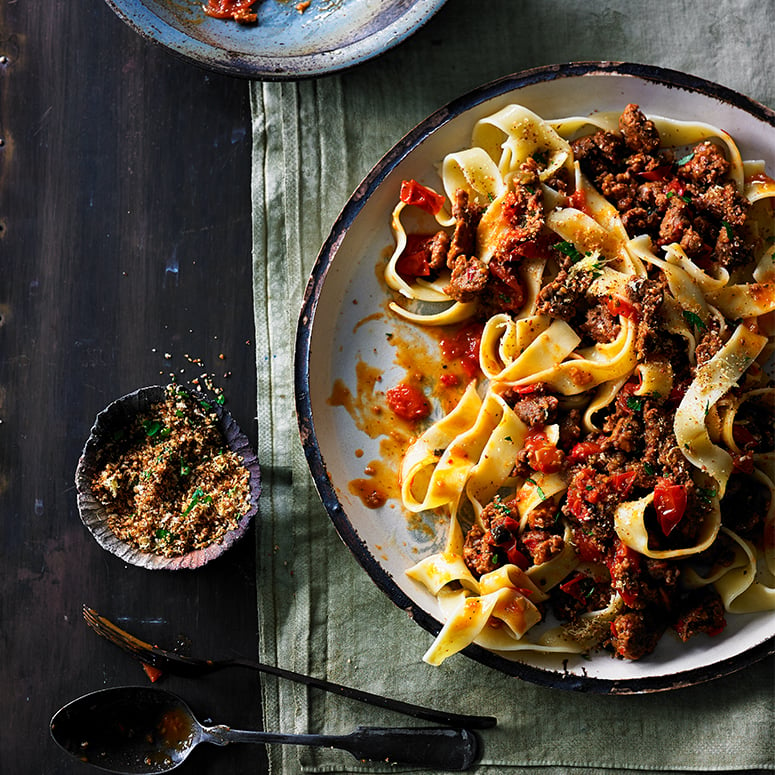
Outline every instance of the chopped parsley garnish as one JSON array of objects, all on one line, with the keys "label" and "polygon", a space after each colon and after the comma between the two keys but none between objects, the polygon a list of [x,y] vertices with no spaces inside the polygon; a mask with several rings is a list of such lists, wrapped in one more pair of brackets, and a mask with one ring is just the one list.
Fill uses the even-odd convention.
[{"label": "chopped parsley garnish", "polygon": [[686,164],[692,160],[694,156],[694,151],[692,151],[677,161],[678,166],[682,166]]},{"label": "chopped parsley garnish", "polygon": [[181,516],[186,517],[196,505],[200,502],[212,503],[212,496],[205,495],[201,487],[197,487],[194,492],[191,500]]},{"label": "chopped parsley garnish", "polygon": [[531,477],[531,478],[526,479],[526,482],[529,483],[535,487],[538,494],[542,501],[546,500],[546,496],[544,492],[538,483]]},{"label": "chopped parsley garnish", "polygon": [[641,411],[643,407],[643,402],[642,398],[633,395],[629,395],[626,400],[626,406],[633,411]]},{"label": "chopped parsley garnish", "polygon": [[704,330],[706,327],[705,323],[702,320],[697,314],[691,311],[687,310],[683,310],[682,314],[684,319],[688,325],[698,330]]},{"label": "chopped parsley garnish", "polygon": [[570,258],[573,263],[580,261],[583,257],[580,251],[569,241],[563,241],[555,244],[553,247],[558,251],[569,258]]},{"label": "chopped parsley garnish", "polygon": [[143,425],[145,432],[148,437],[152,437],[156,435],[161,432],[164,428],[163,424],[157,420],[151,420],[143,422]]},{"label": "chopped parsley garnish", "polygon": [[713,487],[709,487],[707,488],[698,486],[696,489],[697,495],[699,499],[706,503],[710,503],[712,498],[716,497],[717,493],[717,488]]}]

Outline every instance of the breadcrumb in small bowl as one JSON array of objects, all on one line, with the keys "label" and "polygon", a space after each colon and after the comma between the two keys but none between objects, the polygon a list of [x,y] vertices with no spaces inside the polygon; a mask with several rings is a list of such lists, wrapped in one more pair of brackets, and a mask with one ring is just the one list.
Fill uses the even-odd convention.
[{"label": "breadcrumb in small bowl", "polygon": [[243,536],[258,509],[260,490],[260,467],[247,439],[229,413],[215,400],[176,384],[142,388],[114,401],[97,416],[77,466],[76,475],[77,502],[82,521],[99,544],[128,563],[149,569],[196,569],[218,557]]}]

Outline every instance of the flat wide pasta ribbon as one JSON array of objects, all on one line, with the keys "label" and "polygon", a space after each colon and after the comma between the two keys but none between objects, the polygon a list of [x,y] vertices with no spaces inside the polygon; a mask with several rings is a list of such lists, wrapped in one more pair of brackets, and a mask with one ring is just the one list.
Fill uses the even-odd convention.
[{"label": "flat wide pasta ribbon", "polygon": [[532,601],[539,602],[547,598],[522,570],[513,565],[507,565],[480,577],[477,593],[462,589],[444,589],[439,592],[440,605],[450,611],[446,621],[434,642],[423,657],[424,661],[435,666],[474,642],[483,630],[494,625],[503,629],[503,635],[510,640],[518,640],[532,627],[542,619],[541,613]]},{"label": "flat wide pasta ribbon", "polygon": [[653,500],[655,493],[651,492],[639,500],[624,502],[617,507],[614,517],[614,530],[625,545],[645,556],[656,559],[666,559],[684,557],[697,554],[710,547],[715,540],[721,525],[721,514],[718,496],[711,498],[711,509],[705,516],[696,542],[693,546],[663,550],[654,550],[649,545],[649,535],[645,523],[645,511]]},{"label": "flat wide pasta ribbon", "polygon": [[752,332],[742,323],[737,328],[728,341],[711,359],[699,367],[693,380],[675,413],[674,427],[677,443],[683,454],[692,464],[715,479],[719,489],[719,497],[723,497],[733,466],[733,460],[729,453],[712,442],[706,424],[707,413],[725,393],[737,383],[746,370],[761,352],[767,343],[768,338]]}]

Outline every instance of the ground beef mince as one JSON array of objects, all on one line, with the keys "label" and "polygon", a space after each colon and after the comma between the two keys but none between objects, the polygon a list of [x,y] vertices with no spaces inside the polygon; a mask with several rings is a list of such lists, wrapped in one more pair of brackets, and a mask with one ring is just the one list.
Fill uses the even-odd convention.
[{"label": "ground beef mince", "polygon": [[629,303],[634,309],[637,322],[637,335],[635,349],[639,360],[647,360],[650,354],[657,350],[660,342],[662,329],[660,313],[660,309],[664,299],[664,281],[640,277],[629,282],[626,287]]},{"label": "ground beef mince", "polygon": [[579,310],[579,305],[586,307],[585,296],[594,278],[590,272],[573,272],[563,269],[558,274],[555,279],[545,285],[539,293],[536,309],[537,314],[544,314],[567,321],[573,319]]},{"label": "ground beef mince", "polygon": [[517,545],[519,526],[519,515],[515,503],[502,501],[498,496],[481,511],[478,522],[469,529],[464,540],[463,556],[465,564],[476,577],[492,571],[510,562],[521,563],[522,558]]},{"label": "ground beef mince", "polygon": [[452,203],[452,214],[455,220],[455,226],[447,258],[448,267],[452,269],[457,258],[461,256],[473,256],[476,252],[476,230],[482,214],[482,208],[475,204],[469,203],[468,193],[463,189],[458,189],[454,195]]},{"label": "ground beef mince", "polygon": [[598,183],[599,179],[612,171],[621,167],[625,152],[624,143],[619,135],[601,130],[591,135],[582,137],[573,141],[571,145],[574,157],[580,164],[583,171],[593,182]]},{"label": "ground beef mince", "polygon": [[713,587],[703,587],[685,600],[677,613],[677,617],[673,627],[679,638],[684,642],[699,633],[716,634],[722,631],[726,624],[725,613],[723,603],[719,595]]},{"label": "ground beef mince", "polygon": [[446,265],[451,243],[450,237],[447,232],[443,230],[439,230],[433,237],[428,246],[428,256],[427,258],[430,269],[435,273],[444,268]]},{"label": "ground beef mince", "polygon": [[610,645],[618,656],[630,660],[638,660],[651,653],[655,648],[666,627],[654,622],[652,617],[637,611],[630,611],[616,617],[611,624],[611,632]]},{"label": "ground beef mince", "polygon": [[591,340],[598,343],[609,343],[615,340],[619,334],[621,329],[618,318],[611,313],[605,305],[596,305],[591,307],[587,310],[585,319],[580,327],[583,332],[588,335]]},{"label": "ground beef mince", "polygon": [[654,124],[642,113],[637,105],[628,105],[619,120],[620,134],[600,131],[572,142],[574,154],[585,174],[620,213],[623,225],[631,236],[646,234],[659,246],[678,244],[690,258],[713,262],[719,266],[733,268],[751,260],[745,228],[750,204],[729,177],[730,165],[721,147],[709,141],[698,144],[690,154],[676,162],[671,153],[659,149],[659,134]]},{"label": "ground beef mince", "polygon": [[495,569],[496,564],[493,558],[495,551],[492,545],[485,540],[485,531],[481,529],[478,525],[474,525],[467,534],[464,544],[463,555],[466,566],[470,569],[474,576],[478,577]]},{"label": "ground beef mince", "polygon": [[531,157],[520,168],[519,177],[515,182],[514,188],[505,195],[503,205],[503,214],[508,226],[501,239],[506,243],[500,248],[509,253],[509,246],[538,238],[542,231],[544,224],[544,216],[543,195],[537,162]]},{"label": "ground beef mince", "polygon": [[549,561],[555,556],[561,552],[564,547],[564,541],[562,536],[545,530],[534,529],[525,531],[522,536],[522,543],[528,551],[534,565],[539,565]]},{"label": "ground beef mince", "polygon": [[660,136],[653,121],[647,119],[635,104],[627,104],[619,119],[619,128],[627,148],[634,153],[653,153],[660,147]]},{"label": "ground beef mince", "polygon": [[515,413],[524,423],[530,427],[543,426],[550,424],[555,418],[559,402],[555,396],[551,395],[528,395],[515,402],[513,408]]},{"label": "ground beef mince", "polygon": [[686,160],[678,166],[676,172],[678,177],[697,188],[704,189],[717,184],[728,175],[730,166],[721,149],[714,143],[706,141],[696,146]]},{"label": "ground beef mince", "polygon": [[487,285],[489,275],[487,266],[477,258],[460,255],[454,260],[450,282],[444,290],[450,297],[460,302],[472,302],[482,293]]}]

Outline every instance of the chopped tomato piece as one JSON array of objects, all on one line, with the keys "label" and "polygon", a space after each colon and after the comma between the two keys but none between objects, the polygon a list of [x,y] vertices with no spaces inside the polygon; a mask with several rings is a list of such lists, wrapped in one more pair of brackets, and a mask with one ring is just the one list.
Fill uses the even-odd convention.
[{"label": "chopped tomato piece", "polygon": [[512,262],[492,260],[488,265],[489,272],[496,277],[512,290],[517,291],[524,295],[523,283],[518,275],[516,268]]},{"label": "chopped tomato piece", "polygon": [[163,671],[147,663],[143,662],[141,666],[151,682],[154,683],[158,681],[163,675]]},{"label": "chopped tomato piece", "polygon": [[665,192],[667,195],[684,196],[686,193],[686,188],[677,178],[673,178],[668,184],[665,188]]},{"label": "chopped tomato piece", "polygon": [[574,463],[580,462],[586,459],[592,455],[600,453],[602,449],[601,445],[595,442],[585,441],[574,444],[568,456],[569,460]]},{"label": "chopped tomato piece", "polygon": [[240,23],[249,23],[257,21],[257,14],[252,12],[251,8],[257,0],[208,0],[207,4],[203,6],[205,14],[214,18],[223,19],[227,19],[231,18]]},{"label": "chopped tomato piece", "polygon": [[397,261],[395,267],[398,274],[406,281],[410,282],[418,277],[427,277],[431,274],[429,242],[432,238],[425,235],[418,235],[414,234],[407,237],[407,244]]},{"label": "chopped tomato piece", "polygon": [[387,404],[392,411],[401,418],[413,421],[423,419],[429,415],[431,410],[431,404],[420,389],[415,386],[404,383],[398,385],[386,391]]},{"label": "chopped tomato piece", "polygon": [[630,471],[616,472],[611,475],[611,480],[614,487],[623,499],[629,495],[636,477],[636,472],[631,470]]},{"label": "chopped tomato piece", "polygon": [[562,466],[564,455],[553,443],[549,442],[544,431],[540,430],[531,430],[525,440],[524,446],[528,453],[528,462],[534,470],[544,473],[556,473]]},{"label": "chopped tomato piece", "polygon": [[564,592],[582,603],[586,603],[587,599],[583,588],[583,584],[587,576],[580,572],[576,572],[570,579],[560,584],[560,589]]},{"label": "chopped tomato piece", "polygon": [[615,316],[622,315],[620,316],[635,320],[638,318],[638,309],[628,301],[619,296],[610,295],[604,298],[606,306],[611,314]]},{"label": "chopped tomato piece", "polygon": [[458,363],[467,376],[474,377],[479,374],[479,353],[483,324],[479,322],[475,322],[458,329],[455,333],[441,338],[439,343],[443,358],[448,363]]},{"label": "chopped tomato piece", "polygon": [[649,170],[647,170],[637,173],[639,177],[645,180],[653,182],[666,180],[670,174],[673,166],[669,164],[664,164]]},{"label": "chopped tomato piece", "polygon": [[441,209],[445,201],[445,197],[429,188],[418,183],[416,180],[411,179],[402,181],[400,192],[400,200],[406,204],[417,206],[432,215],[437,214]]},{"label": "chopped tomato piece", "polygon": [[595,540],[592,534],[579,527],[574,526],[572,542],[576,549],[579,559],[583,562],[601,562],[603,559],[603,550],[599,542]]},{"label": "chopped tomato piece", "polygon": [[655,486],[653,503],[661,529],[665,536],[669,535],[682,519],[685,513],[687,505],[687,495],[685,485],[675,484],[666,479],[660,479]]},{"label": "chopped tomato piece", "polygon": [[578,520],[587,522],[594,516],[589,504],[595,505],[600,499],[602,494],[601,484],[593,468],[586,467],[577,471],[574,475],[567,490],[566,502],[569,512]]},{"label": "chopped tomato piece", "polygon": [[757,437],[745,426],[739,423],[734,423],[732,429],[734,442],[740,447],[755,449],[758,443]]},{"label": "chopped tomato piece", "polygon": [[569,198],[569,206],[587,214],[591,216],[585,192],[582,190],[577,189]]},{"label": "chopped tomato piece", "polygon": [[517,547],[516,540],[510,544],[506,550],[508,562],[518,567],[523,570],[526,570],[530,565],[530,561]]},{"label": "chopped tomato piece", "polygon": [[536,392],[543,383],[538,382],[532,384],[517,386],[511,389],[513,392],[520,395],[528,395]]}]

